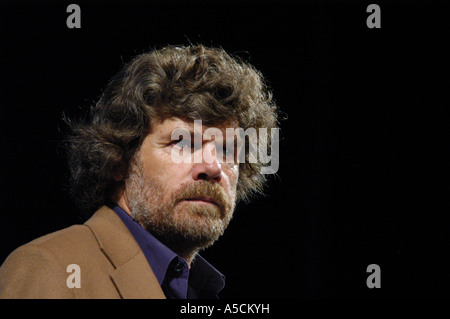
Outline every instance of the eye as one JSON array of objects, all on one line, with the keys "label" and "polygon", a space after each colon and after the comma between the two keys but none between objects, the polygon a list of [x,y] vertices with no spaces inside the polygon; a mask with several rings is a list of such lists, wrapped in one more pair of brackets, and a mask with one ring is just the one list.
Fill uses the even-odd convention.
[{"label": "eye", "polygon": [[224,156],[228,156],[232,153],[230,147],[226,145],[224,145],[222,150],[222,148],[221,147],[221,151]]},{"label": "eye", "polygon": [[224,145],[218,145],[216,149],[218,153],[219,156],[223,157],[223,160],[227,162],[233,162],[235,159],[235,148],[233,143],[227,143]]},{"label": "eye", "polygon": [[180,148],[189,147],[191,146],[191,142],[190,139],[177,139],[179,140],[174,140],[169,143],[169,145],[172,145]]}]

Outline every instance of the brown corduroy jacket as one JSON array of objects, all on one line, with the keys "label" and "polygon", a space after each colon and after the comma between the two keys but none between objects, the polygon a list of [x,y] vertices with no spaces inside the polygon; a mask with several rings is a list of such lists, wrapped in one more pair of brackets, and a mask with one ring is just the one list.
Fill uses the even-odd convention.
[{"label": "brown corduroy jacket", "polygon": [[[77,225],[46,235],[20,247],[10,254],[0,269],[0,298],[79,298],[83,299],[100,298],[144,298],[161,299],[166,298],[145,256],[130,232],[113,210],[103,205],[84,225]],[[67,268],[71,264],[79,265],[79,278],[80,288],[69,288],[68,277],[72,275],[73,270]]]}]

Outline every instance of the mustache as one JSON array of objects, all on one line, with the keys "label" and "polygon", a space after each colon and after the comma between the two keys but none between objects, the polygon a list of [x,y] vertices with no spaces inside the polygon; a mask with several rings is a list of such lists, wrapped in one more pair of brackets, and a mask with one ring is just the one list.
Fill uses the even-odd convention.
[{"label": "mustache", "polygon": [[210,199],[218,205],[222,212],[226,210],[230,205],[230,204],[225,191],[221,186],[216,183],[204,181],[197,181],[195,182],[181,185],[174,195],[173,202],[175,205],[184,200],[188,199],[197,198],[201,198],[201,197]]}]

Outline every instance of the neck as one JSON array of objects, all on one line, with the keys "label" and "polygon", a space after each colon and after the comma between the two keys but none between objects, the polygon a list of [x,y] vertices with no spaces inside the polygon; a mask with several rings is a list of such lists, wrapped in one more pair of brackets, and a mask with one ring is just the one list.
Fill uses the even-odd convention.
[{"label": "neck", "polygon": [[174,234],[166,235],[160,235],[151,230],[147,229],[149,232],[163,244],[174,252],[188,263],[189,267],[196,256],[200,250],[199,248],[192,243],[187,238],[183,237],[182,238]]}]

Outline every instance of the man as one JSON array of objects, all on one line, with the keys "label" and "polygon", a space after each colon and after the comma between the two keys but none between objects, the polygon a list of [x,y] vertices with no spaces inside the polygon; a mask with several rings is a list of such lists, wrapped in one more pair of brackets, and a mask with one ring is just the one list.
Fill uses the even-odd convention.
[{"label": "man", "polygon": [[[91,110],[89,118],[77,123],[68,122],[72,130],[67,140],[68,157],[71,174],[72,195],[82,211],[94,215],[83,225],[76,225],[37,239],[15,250],[0,268],[0,298],[216,298],[224,285],[224,276],[198,254],[200,250],[210,246],[221,236],[231,220],[236,203],[262,190],[265,180],[260,161],[235,161],[240,152],[245,152],[245,159],[249,159],[248,148],[232,148],[233,161],[224,160],[228,154],[223,145],[241,145],[241,136],[234,135],[232,141],[227,140],[226,128],[272,128],[276,126],[276,107],[260,73],[246,63],[230,56],[224,50],[197,45],[185,47],[168,47],[138,56],[124,67],[110,82],[99,101]],[[174,132],[181,129],[188,133],[188,137],[180,139]],[[216,134],[209,139],[205,133],[208,128],[216,128]],[[194,121],[203,121],[200,130]],[[176,158],[183,152],[183,162]]]}]

